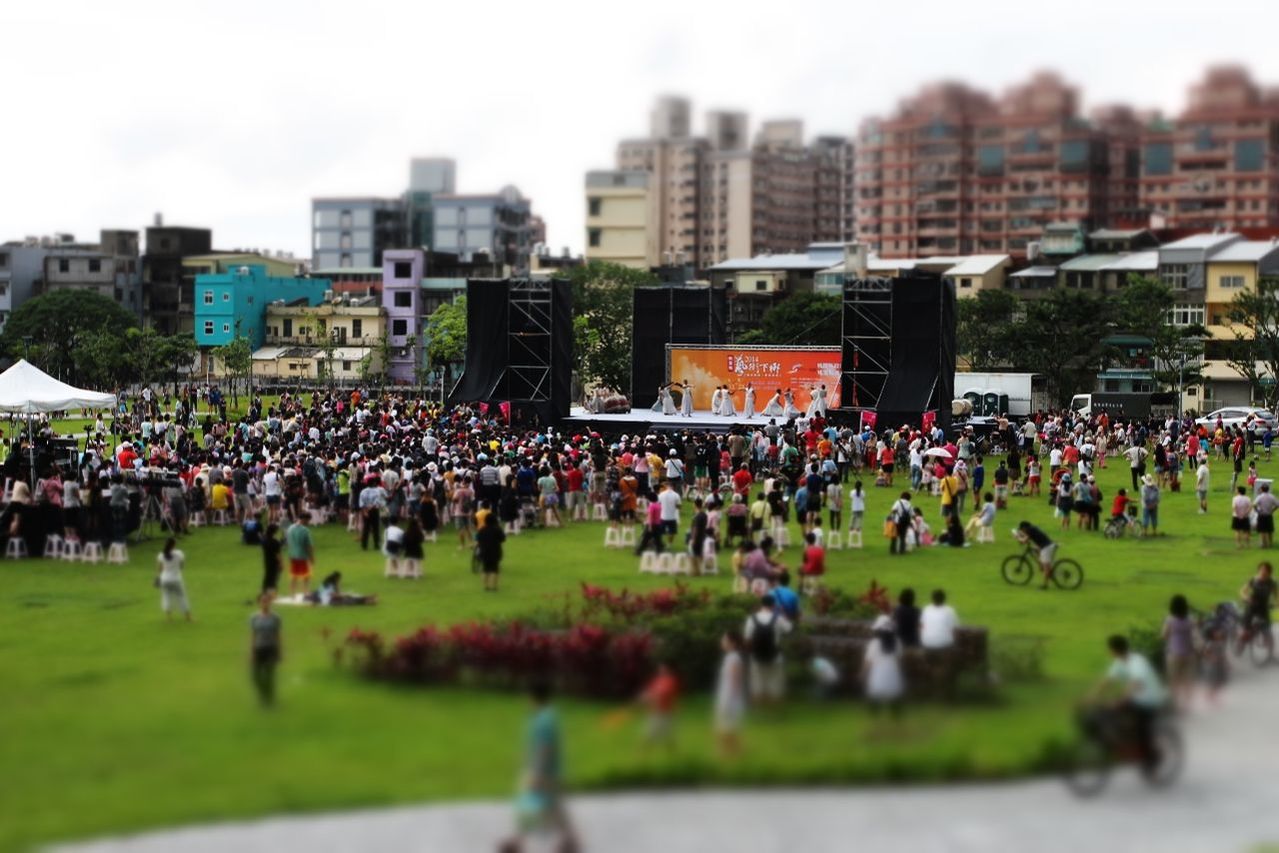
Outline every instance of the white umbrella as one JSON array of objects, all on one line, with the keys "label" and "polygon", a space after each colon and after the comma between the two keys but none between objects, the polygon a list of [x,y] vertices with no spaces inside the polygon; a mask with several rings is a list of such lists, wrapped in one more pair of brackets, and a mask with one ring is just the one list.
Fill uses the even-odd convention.
[{"label": "white umbrella", "polygon": [[952,454],[944,448],[940,447],[931,447],[923,453],[923,456],[928,457],[935,457],[948,459],[952,459]]}]

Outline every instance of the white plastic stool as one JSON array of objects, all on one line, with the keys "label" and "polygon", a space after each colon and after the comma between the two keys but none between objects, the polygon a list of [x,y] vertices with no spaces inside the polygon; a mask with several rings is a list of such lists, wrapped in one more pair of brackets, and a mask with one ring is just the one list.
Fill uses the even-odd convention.
[{"label": "white plastic stool", "polygon": [[586,504],[581,500],[575,498],[575,502],[572,514],[572,520],[577,521],[586,521],[588,518],[588,510]]},{"label": "white plastic stool", "polygon": [[995,543],[995,536],[993,526],[980,525],[978,528],[977,543]]},{"label": "white plastic stool", "polygon": [[591,513],[591,520],[596,521],[608,521],[608,512],[606,506],[601,503],[595,503],[592,508]]},{"label": "white plastic stool", "polygon": [[357,513],[351,512],[348,517],[347,532],[359,532],[359,521]]},{"label": "white plastic stool", "polygon": [[100,543],[96,541],[90,541],[84,545],[82,559],[85,562],[96,564],[100,562],[103,558],[103,551]]},{"label": "white plastic stool", "polygon": [[220,526],[227,526],[229,522],[228,516],[226,510],[216,510],[214,513],[213,524]]},{"label": "white plastic stool", "polygon": [[401,577],[411,579],[420,579],[422,576],[421,561],[416,559],[410,559],[406,558],[401,561]]},{"label": "white plastic stool", "polygon": [[634,548],[637,543],[637,536],[635,528],[629,524],[621,528],[621,533],[620,546]]},{"label": "white plastic stool", "polygon": [[82,548],[79,539],[67,539],[63,541],[61,559],[65,561],[73,562],[79,560],[82,555]]},{"label": "white plastic stool", "polygon": [[122,542],[112,542],[107,555],[107,563],[122,565],[128,562],[128,552],[126,544]]},{"label": "white plastic stool", "polygon": [[842,550],[843,546],[840,534],[837,530],[832,530],[826,535],[825,548],[830,551]]},{"label": "white plastic stool", "polygon": [[437,531],[431,531],[423,534],[423,542],[430,542],[434,543],[438,541],[438,535]]},{"label": "white plastic stool", "polygon": [[61,536],[54,534],[48,534],[46,538],[43,554],[44,559],[60,559],[63,545],[63,540]]},{"label": "white plastic stool", "polygon": [[658,555],[651,550],[647,550],[642,553],[640,560],[639,569],[640,573],[653,573],[655,574],[659,572],[659,566]]},{"label": "white plastic stool", "polygon": [[863,547],[863,534],[861,530],[855,529],[849,531],[848,540],[848,547],[859,549]]},{"label": "white plastic stool", "polygon": [[384,572],[384,577],[393,578],[400,576],[400,561],[398,557],[388,556],[385,561]]},{"label": "white plastic stool", "polygon": [[683,553],[679,553],[674,556],[674,563],[672,572],[674,574],[692,575],[692,563],[690,555]]},{"label": "white plastic stool", "polygon": [[9,537],[6,549],[6,558],[14,559],[28,557],[27,547],[24,539],[19,536]]},{"label": "white plastic stool", "polygon": [[657,563],[657,574],[674,574],[675,570],[675,561],[673,555],[668,552],[664,552],[658,556]]},{"label": "white plastic stool", "polygon": [[205,514],[202,510],[197,512],[191,512],[189,519],[189,525],[193,528],[203,527],[206,523]]},{"label": "white plastic stool", "polygon": [[557,518],[553,510],[547,509],[544,514],[544,526],[547,528],[559,527],[560,523]]},{"label": "white plastic stool", "polygon": [[703,558],[701,570],[701,575],[718,575],[718,557],[715,553]]},{"label": "white plastic stool", "polygon": [[610,526],[606,528],[604,540],[604,547],[609,548],[618,548],[622,547],[621,538],[621,531],[617,527]]},{"label": "white plastic stool", "polygon": [[732,594],[745,594],[749,592],[750,586],[746,578],[740,575],[735,575],[733,580],[732,589]]}]

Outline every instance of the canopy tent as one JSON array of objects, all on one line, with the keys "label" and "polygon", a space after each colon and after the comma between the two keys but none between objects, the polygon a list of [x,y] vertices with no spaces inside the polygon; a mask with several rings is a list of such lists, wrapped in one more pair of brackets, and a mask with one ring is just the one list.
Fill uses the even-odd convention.
[{"label": "canopy tent", "polygon": [[[0,376],[0,412],[30,415],[40,413],[63,411],[75,408],[90,408],[113,407],[116,399],[113,394],[96,392],[77,388],[55,379],[22,358]],[[35,486],[35,465],[34,442],[32,435],[32,417],[27,417],[30,485]]]},{"label": "canopy tent", "polygon": [[97,408],[114,407],[115,395],[76,388],[51,377],[22,358],[0,376],[0,412],[29,414],[54,412],[80,408]]}]

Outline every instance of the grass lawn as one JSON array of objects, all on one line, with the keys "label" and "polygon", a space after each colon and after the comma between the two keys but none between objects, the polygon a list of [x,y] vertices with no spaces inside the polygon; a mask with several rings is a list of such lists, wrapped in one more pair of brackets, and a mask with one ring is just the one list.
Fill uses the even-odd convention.
[{"label": "grass lawn", "polygon": [[[248,603],[260,580],[260,552],[240,545],[235,529],[203,529],[185,541],[187,589],[198,621],[164,623],[151,582],[157,541],[133,547],[128,567],[71,565],[36,560],[0,563],[0,717],[3,721],[0,850],[21,849],[52,840],[236,817],[453,798],[508,796],[514,786],[525,702],[517,695],[459,689],[414,691],[366,683],[333,666],[330,649],[354,625],[396,635],[427,622],[443,623],[525,611],[585,580],[615,587],[656,588],[663,582],[638,575],[633,555],[602,549],[602,524],[583,524],[569,529],[529,533],[509,540],[500,594],[486,595],[452,540],[428,546],[425,581],[385,581],[380,557],[362,552],[334,525],[316,532],[320,572],[341,568],[351,591],[381,594],[378,608],[282,609],[286,640],[279,708],[265,713],[256,708],[246,673]],[[1015,549],[1008,531],[1023,517],[1055,530],[1046,501],[1016,498],[995,525],[999,543],[959,550],[936,548],[891,560],[877,528],[897,489],[871,489],[866,550],[830,553],[828,583],[861,593],[873,577],[893,590],[946,588],[964,623],[989,625],[996,648],[1009,637],[1040,637],[1046,644],[1044,681],[1008,685],[993,706],[911,708],[900,727],[887,728],[856,704],[795,701],[783,712],[749,718],[744,758],[727,766],[713,759],[707,697],[690,697],[681,710],[679,747],[670,755],[646,755],[639,747],[639,721],[613,730],[603,723],[615,706],[565,701],[568,773],[576,789],[657,783],[799,783],[1009,776],[1033,771],[1046,742],[1070,732],[1069,706],[1105,664],[1104,635],[1157,621],[1175,591],[1202,605],[1232,597],[1260,555],[1236,551],[1228,525],[1228,464],[1215,464],[1211,515],[1197,515],[1193,491],[1165,495],[1162,538],[1110,542],[1097,533],[1066,532],[1059,555],[1078,558],[1086,570],[1086,584],[1076,593],[1009,587],[999,577],[999,563]],[[1129,476],[1113,459],[1101,478],[1107,501]],[[722,576],[692,581],[727,592],[730,580]],[[1262,463],[1262,476],[1271,476],[1279,464]],[[935,524],[937,503],[922,503]]]}]

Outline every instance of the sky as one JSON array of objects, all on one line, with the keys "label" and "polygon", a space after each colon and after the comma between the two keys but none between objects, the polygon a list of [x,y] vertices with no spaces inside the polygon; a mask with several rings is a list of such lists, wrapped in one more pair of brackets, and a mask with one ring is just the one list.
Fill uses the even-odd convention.
[{"label": "sky", "polygon": [[925,82],[955,78],[997,93],[1041,69],[1053,69],[1081,89],[1085,108],[1115,101],[1176,113],[1187,89],[1211,63],[1245,63],[1261,83],[1279,85],[1279,52],[1273,50],[1279,3],[1076,0],[1064,5],[994,2],[793,0],[783,3],[647,0],[643,2],[442,2],[226,0],[217,3],[0,0],[5,105],[0,122],[0,241],[60,232],[94,240],[100,228],[145,228],[159,211],[167,224],[212,227],[215,247],[284,250],[310,257],[310,198],[328,195],[399,195],[406,187],[411,156],[450,156],[458,161],[458,192],[492,192],[509,183],[518,187],[546,220],[551,248],[583,249],[584,172],[612,166],[617,140],[646,134],[648,110],[659,94],[680,93],[693,99],[696,133],[708,108],[745,109],[755,126],[764,118],[802,118],[807,135],[855,132],[862,118],[886,113]]}]

